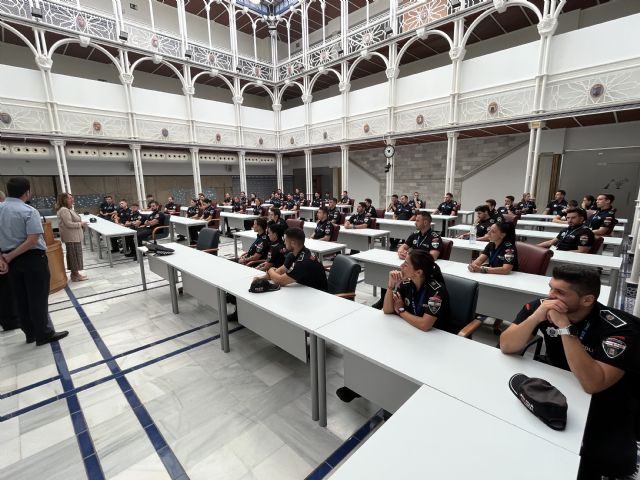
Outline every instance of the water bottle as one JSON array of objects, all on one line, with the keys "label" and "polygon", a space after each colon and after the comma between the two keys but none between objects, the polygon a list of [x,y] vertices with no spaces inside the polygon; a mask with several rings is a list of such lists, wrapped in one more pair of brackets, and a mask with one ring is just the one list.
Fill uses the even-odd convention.
[{"label": "water bottle", "polygon": [[469,241],[471,244],[475,244],[476,242],[476,230],[475,226],[473,226],[469,234]]}]

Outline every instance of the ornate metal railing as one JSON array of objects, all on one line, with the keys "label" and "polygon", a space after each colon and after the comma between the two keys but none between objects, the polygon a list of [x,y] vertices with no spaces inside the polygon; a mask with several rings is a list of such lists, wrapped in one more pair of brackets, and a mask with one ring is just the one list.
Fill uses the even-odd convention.
[{"label": "ornate metal railing", "polygon": [[233,54],[229,51],[223,51],[220,49],[211,49],[205,46],[193,42],[189,42],[188,46],[192,53],[191,61],[204,65],[210,68],[220,69],[228,71],[232,71],[233,59]]},{"label": "ornate metal railing", "polygon": [[158,54],[178,58],[182,58],[182,42],[179,38],[167,33],[162,33],[147,26],[136,22],[129,21],[125,21],[123,28],[129,35],[127,43],[131,45]]}]

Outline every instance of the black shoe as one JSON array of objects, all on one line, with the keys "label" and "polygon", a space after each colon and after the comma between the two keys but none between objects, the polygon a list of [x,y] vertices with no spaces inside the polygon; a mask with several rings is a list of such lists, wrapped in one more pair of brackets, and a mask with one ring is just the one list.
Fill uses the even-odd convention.
[{"label": "black shoe", "polygon": [[372,308],[379,309],[377,310],[382,310],[384,303],[384,298],[380,298],[377,302],[372,305]]},{"label": "black shoe", "polygon": [[35,342],[35,338],[31,337],[28,337],[27,335],[26,340],[26,344],[30,344]]},{"label": "black shoe", "polygon": [[347,387],[342,387],[336,390],[336,394],[340,400],[341,400],[346,403],[349,403],[356,398],[362,397],[360,395]]},{"label": "black shoe", "polygon": [[53,332],[50,336],[46,338],[41,340],[37,340],[36,343],[37,346],[41,346],[52,342],[58,341],[68,336],[69,332],[67,331],[62,331],[58,332]]},{"label": "black shoe", "polygon": [[133,252],[131,252],[124,255],[124,256],[129,258],[136,257],[136,254]]},{"label": "black shoe", "polygon": [[120,251],[120,249],[118,248],[112,248],[111,251],[111,253],[119,253]]}]

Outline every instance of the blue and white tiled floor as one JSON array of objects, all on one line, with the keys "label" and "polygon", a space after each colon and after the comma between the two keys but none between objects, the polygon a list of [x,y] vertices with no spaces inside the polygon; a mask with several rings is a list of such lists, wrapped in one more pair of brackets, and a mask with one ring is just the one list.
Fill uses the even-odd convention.
[{"label": "blue and white tiled floor", "polygon": [[[148,271],[149,291],[141,290],[138,264],[117,255],[114,269],[87,249],[84,260],[89,281],[69,284],[69,288],[50,296],[50,316],[56,330],[69,330],[71,335],[57,344],[39,347],[25,344],[21,331],[0,333],[0,478],[13,479],[204,479],[285,479],[322,478],[383,420],[379,407],[362,398],[345,405],[332,393],[343,384],[341,351],[330,347],[328,354],[328,428],[321,428],[310,418],[309,367],[248,330],[232,323],[231,352],[225,355],[220,349],[218,324],[214,313],[188,296],[181,297],[181,314],[172,314],[166,282]],[[359,284],[357,301],[373,304],[370,287]],[[494,345],[497,339],[486,330],[474,340]],[[233,243],[225,239],[220,254],[232,255]]]}]

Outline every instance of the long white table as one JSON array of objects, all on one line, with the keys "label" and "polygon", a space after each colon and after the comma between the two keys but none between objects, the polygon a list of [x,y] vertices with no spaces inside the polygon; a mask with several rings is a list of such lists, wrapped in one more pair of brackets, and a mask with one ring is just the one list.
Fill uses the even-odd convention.
[{"label": "long white table", "polygon": [[[346,245],[337,243],[311,239],[305,239],[305,245],[312,253],[316,254],[321,262],[324,260],[325,256],[345,252]],[[234,232],[234,249],[235,257],[238,258],[238,240],[240,240],[244,251],[248,250],[255,239],[257,235],[257,233],[253,231],[243,231],[241,232]]]},{"label": "long white table", "polygon": [[[476,280],[479,284],[479,291],[477,312],[492,317],[509,321],[513,320],[524,304],[537,297],[542,298],[547,297],[549,290],[549,277],[518,272],[513,272],[508,275],[486,274],[469,272],[466,263],[443,260],[436,260],[442,272],[451,275]],[[388,285],[388,275],[390,270],[399,270],[403,260],[399,259],[396,252],[378,249],[372,249],[355,254],[351,257],[364,265],[364,280],[367,284],[384,288]],[[610,305],[610,286],[602,286],[599,301],[606,305]]]},{"label": "long white table", "polygon": [[[367,307],[317,329],[319,362],[319,394],[327,390],[320,383],[325,380],[322,352],[327,341],[344,349],[344,375],[345,385],[389,411],[394,412],[423,385],[429,386],[555,445],[558,450],[579,454],[590,403],[590,398],[572,373],[517,355],[506,355],[496,348],[436,329],[426,332],[420,331],[396,315],[386,315],[382,311]],[[552,430],[528,411],[509,389],[508,380],[516,373],[546,379],[566,396],[569,405],[566,429],[562,431]],[[483,431],[485,437],[490,444],[491,433]],[[459,439],[464,445],[464,436]],[[511,478],[520,478],[517,473]]]},{"label": "long white table", "polygon": [[[387,219],[377,219],[377,223],[380,227],[390,231],[391,238],[396,238],[405,240],[406,238],[417,230],[416,228],[415,221]],[[444,236],[450,227],[448,226],[449,222],[455,223],[457,216],[432,215],[432,221],[442,221],[440,232],[441,231]]]},{"label": "long white table", "polygon": [[[244,221],[247,220],[254,220],[260,217],[258,215],[234,213],[224,211],[220,213],[220,217],[228,220],[229,228],[232,229],[236,229],[241,231],[245,230]],[[224,231],[224,223],[222,220],[220,223],[220,229]]]},{"label": "long white table", "polygon": [[306,206],[300,206],[300,215],[307,220],[312,221],[316,220],[316,212],[318,211],[319,207]]},{"label": "long white table", "polygon": [[[337,241],[344,244],[351,250],[366,250],[374,248],[375,240],[380,239],[383,246],[387,247],[389,243],[389,231],[376,229],[346,229],[341,225]],[[317,224],[313,222],[304,222],[303,229],[306,235],[311,235],[315,230]]]},{"label": "long white table", "polygon": [[[544,230],[548,229],[551,230],[556,230],[558,231],[566,228],[569,226],[566,224],[558,223],[549,221],[529,220],[522,219],[517,221],[517,227],[525,227],[538,228]],[[624,228],[621,224],[614,227],[613,234],[619,237],[623,236],[624,232]]]},{"label": "long white table", "polygon": [[[555,215],[533,214],[525,214],[527,215],[522,215],[522,219],[531,220],[542,220],[549,221],[553,220],[556,216]],[[623,225],[628,223],[628,219],[624,218],[617,218],[615,219],[619,222],[618,223]]]},{"label": "long white table", "polygon": [[[534,245],[557,237],[558,233],[554,232],[533,230],[520,229],[516,228],[515,233],[516,237],[523,237],[526,242]],[[603,245],[613,247],[613,252],[615,256],[619,256],[623,240],[621,237],[604,237]],[[472,225],[456,225],[449,228],[450,231],[464,233],[471,231]]]},{"label": "long white table", "polygon": [[290,217],[294,218],[297,216],[298,212],[299,211],[291,210],[281,210],[280,213],[281,217],[285,219],[287,218],[285,217]]},{"label": "long white table", "polygon": [[[97,236],[97,242],[99,257],[102,260],[102,248],[101,237],[105,239],[106,249],[110,267],[113,267],[113,260],[110,246],[108,240],[114,237],[120,237],[133,236],[135,246],[138,247],[137,235],[136,231],[118,224],[100,218],[93,215],[81,215],[82,220],[88,222],[88,231],[90,247],[91,251],[93,251],[93,232],[95,232]],[[91,218],[96,218],[95,222],[91,223]]]},{"label": "long white table", "polygon": [[196,226],[206,226],[208,222],[204,220],[200,220],[192,219],[187,217],[175,216],[170,216],[170,239],[173,243],[176,233],[183,235],[187,238],[187,245],[191,245],[191,238],[189,230],[189,227]]},{"label": "long white table", "polygon": [[[351,480],[360,478],[369,480],[408,479],[481,479],[504,480],[576,479],[580,457],[557,447],[553,444],[427,386],[422,386],[417,392],[329,477],[333,480]],[[507,452],[496,457],[496,452]]]}]

